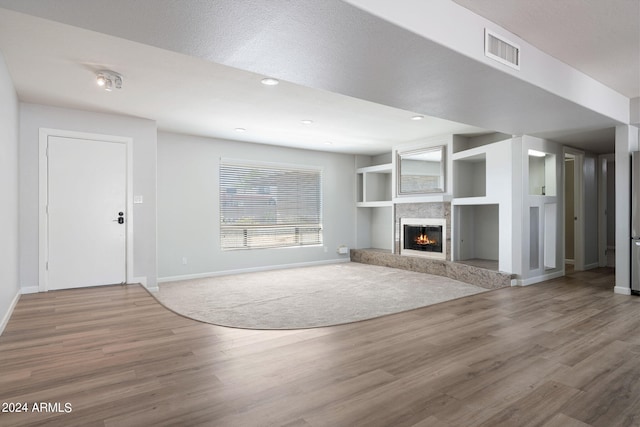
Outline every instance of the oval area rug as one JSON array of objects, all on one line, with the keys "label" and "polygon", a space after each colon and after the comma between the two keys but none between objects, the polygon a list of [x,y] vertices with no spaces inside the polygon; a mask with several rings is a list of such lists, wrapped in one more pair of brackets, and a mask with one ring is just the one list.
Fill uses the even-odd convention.
[{"label": "oval area rug", "polygon": [[160,303],[180,314],[197,320],[222,326],[251,329],[295,329],[331,326],[369,319],[413,309],[487,291],[483,288],[444,277],[385,267],[350,262],[318,266],[306,267],[161,283],[158,291],[153,293]]}]

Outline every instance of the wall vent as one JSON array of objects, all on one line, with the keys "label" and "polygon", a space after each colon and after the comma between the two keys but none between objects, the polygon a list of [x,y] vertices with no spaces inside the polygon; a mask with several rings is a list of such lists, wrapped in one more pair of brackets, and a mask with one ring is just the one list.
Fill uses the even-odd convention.
[{"label": "wall vent", "polygon": [[502,37],[485,28],[485,55],[490,58],[495,60],[503,64],[518,70],[520,69],[520,47],[512,42],[506,40]]}]

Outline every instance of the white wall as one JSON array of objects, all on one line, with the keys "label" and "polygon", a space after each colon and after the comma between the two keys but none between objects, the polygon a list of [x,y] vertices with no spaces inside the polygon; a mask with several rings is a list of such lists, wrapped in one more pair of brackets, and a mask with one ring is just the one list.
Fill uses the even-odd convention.
[{"label": "white wall", "polygon": [[0,233],[0,278],[0,335],[6,325],[14,305],[19,297],[19,280],[18,257],[19,242],[18,233],[19,222],[18,211],[18,102],[16,93],[1,53],[0,54],[0,222],[2,231]]},{"label": "white wall", "polygon": [[19,151],[20,165],[20,276],[23,291],[32,291],[38,287],[38,162],[39,128],[48,128],[127,137],[133,138],[133,194],[143,196],[144,204],[134,204],[133,221],[134,243],[134,276],[145,280],[150,288],[156,287],[156,125],[154,121],[111,114],[97,113],[25,103],[20,103],[20,147]]},{"label": "white wall", "polygon": [[[337,154],[190,136],[160,132],[158,137],[158,276],[162,280],[196,277],[234,272],[240,270],[263,269],[280,266],[347,260],[349,255],[339,255],[335,252],[340,244],[355,248],[355,159],[353,155]],[[257,161],[316,166],[323,169],[323,208],[324,246],[313,247],[266,249],[247,251],[221,251],[219,239],[219,163],[221,157]],[[183,258],[187,258],[187,264],[183,264]]]}]

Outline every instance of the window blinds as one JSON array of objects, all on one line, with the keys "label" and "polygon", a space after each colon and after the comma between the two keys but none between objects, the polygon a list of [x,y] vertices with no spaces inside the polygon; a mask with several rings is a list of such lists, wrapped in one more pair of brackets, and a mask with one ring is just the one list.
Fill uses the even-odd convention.
[{"label": "window blinds", "polygon": [[321,171],[318,169],[233,161],[222,159],[220,167],[220,221],[221,249],[226,250],[264,248],[290,247],[322,244],[322,204]]}]

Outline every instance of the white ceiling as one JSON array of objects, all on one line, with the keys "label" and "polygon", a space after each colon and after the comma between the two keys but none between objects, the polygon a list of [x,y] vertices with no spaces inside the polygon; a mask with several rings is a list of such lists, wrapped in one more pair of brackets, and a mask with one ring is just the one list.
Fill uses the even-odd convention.
[{"label": "white ceiling", "polygon": [[[430,117],[419,121],[411,120],[415,113],[321,90],[308,88],[284,81],[276,86],[266,86],[259,83],[264,76],[162,49],[91,31],[6,10],[0,8],[0,50],[4,55],[21,101],[120,114],[153,119],[163,131],[320,150],[361,154],[376,154],[387,152],[392,144],[448,133],[476,134],[486,132],[479,128]],[[124,76],[123,90],[107,92],[97,87],[95,72],[105,68],[116,70]],[[314,120],[310,125],[301,124],[301,120]],[[238,133],[235,128],[244,128],[246,132]]]},{"label": "white ceiling", "polygon": [[497,0],[452,0],[460,5],[508,30],[550,55],[581,71],[629,98],[640,97],[640,0]]},{"label": "white ceiling", "polygon": [[[481,133],[484,128],[512,134],[526,133],[565,138],[564,142],[597,152],[612,151],[611,131],[590,132],[613,127],[615,122],[516,79],[511,78],[363,12],[340,1],[286,0],[191,0],[182,3],[169,0],[113,0],[107,3],[90,0],[0,0],[0,6],[20,10],[30,16],[0,8],[0,47],[22,101],[132,115],[156,120],[160,130],[321,150],[366,154],[383,153],[395,144],[445,133]],[[124,88],[121,92],[101,93],[94,84],[94,72],[102,68],[114,69],[125,76]],[[473,124],[478,128],[433,118],[417,122],[408,119],[417,113]],[[265,87],[258,82],[263,75],[272,75],[283,80],[277,87]],[[313,125],[301,125],[303,119],[314,119]],[[247,132],[236,134],[236,127],[247,128]],[[526,40],[527,35],[507,27]]]}]

